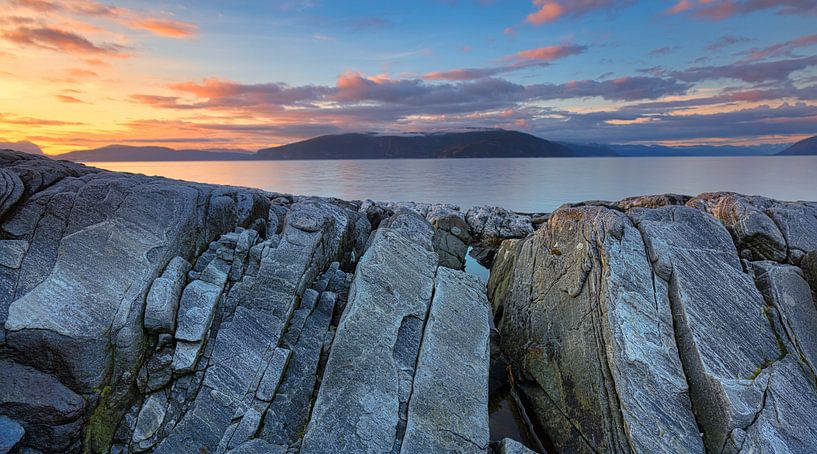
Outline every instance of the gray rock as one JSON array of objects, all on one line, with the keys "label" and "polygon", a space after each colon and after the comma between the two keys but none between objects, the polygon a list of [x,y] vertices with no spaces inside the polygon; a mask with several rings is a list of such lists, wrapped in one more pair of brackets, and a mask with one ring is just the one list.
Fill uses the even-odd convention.
[{"label": "gray rock", "polygon": [[471,229],[472,234],[478,239],[483,241],[493,239],[523,238],[534,231],[530,216],[512,212],[498,207],[475,207],[468,210],[465,215],[466,220]]},{"label": "gray rock", "polygon": [[236,448],[226,452],[229,454],[283,454],[287,452],[287,448],[284,446],[271,444],[262,439],[253,439],[242,444]]},{"label": "gray rock", "polygon": [[291,357],[291,350],[279,347],[275,349],[272,357],[265,370],[256,392],[256,398],[266,402],[271,402],[277,390]]},{"label": "gray rock", "polygon": [[498,454],[534,454],[534,452],[522,444],[514,440],[508,438],[504,438],[499,445]]},{"label": "gray rock", "polygon": [[706,211],[722,222],[734,239],[739,251],[747,258],[755,260],[766,260],[785,261],[787,254],[786,240],[778,227],[765,211],[773,202],[769,199],[758,197],[748,197],[731,193],[704,193],[688,201],[687,205]]},{"label": "gray rock", "polygon": [[664,194],[632,197],[624,199],[616,203],[619,208],[625,211],[634,208],[658,208],[673,205],[684,205],[692,198],[689,196],[678,194],[668,193],[670,194]]},{"label": "gray rock", "polygon": [[140,443],[145,441],[154,436],[160,427],[165,417],[167,404],[167,398],[164,393],[160,392],[148,396],[139,412],[135,428],[132,437],[133,443]]},{"label": "gray rock", "polygon": [[817,444],[817,426],[814,422],[814,415],[817,410],[817,394],[815,394],[813,374],[806,374],[792,354],[768,368],[768,378],[761,407],[754,416],[752,423],[748,427],[735,430],[730,438],[733,443],[726,448],[736,452],[783,452],[800,453],[811,452]]},{"label": "gray rock", "polygon": [[157,333],[174,333],[176,318],[179,305],[179,300],[186,281],[187,274],[191,268],[190,263],[180,257],[175,257],[166,268],[162,275],[154,281],[147,296],[144,318],[144,326],[149,331]]},{"label": "gray rock", "polygon": [[5,213],[11,209],[18,201],[23,194],[24,190],[24,184],[16,173],[8,169],[0,168],[0,219],[2,219]]},{"label": "gray rock", "polygon": [[0,266],[13,269],[18,269],[21,265],[29,246],[28,242],[24,240],[0,240]]},{"label": "gray rock", "polygon": [[4,416],[0,416],[0,453],[8,453],[18,447],[25,434],[25,430],[19,423],[14,420]]},{"label": "gray rock", "polygon": [[[767,304],[775,309],[784,330],[786,338],[791,341],[798,354],[806,363],[813,373],[817,373],[817,309],[812,298],[812,292],[804,277],[800,268],[790,265],[783,265],[767,261],[765,262],[753,262],[751,266],[754,273],[756,285],[763,295]],[[769,316],[776,316],[771,312]]]},{"label": "gray rock", "polygon": [[452,452],[486,452],[489,440],[488,404],[489,333],[491,322],[491,310],[485,294],[485,285],[475,276],[441,267],[437,271],[434,294],[423,337],[408,408],[408,421],[400,453]]},{"label": "gray rock", "polygon": [[374,233],[370,246],[358,264],[346,309],[338,327],[302,446],[302,453],[345,452],[390,452],[399,441],[394,438],[401,418],[405,421],[405,413],[422,332],[422,322],[425,318],[431,298],[437,257],[432,251],[431,242],[434,230],[429,223],[415,214],[403,212],[388,220]]},{"label": "gray rock", "polygon": [[59,425],[74,421],[82,415],[85,409],[85,400],[51,376],[30,367],[8,360],[0,360],[0,368],[3,372],[0,376],[0,413],[26,423],[49,425]]},{"label": "gray rock", "polygon": [[285,338],[293,351],[283,380],[264,418],[263,439],[275,444],[289,445],[295,443],[301,437],[307,424],[312,397],[315,389],[316,375],[324,338],[331,320],[337,296],[330,292],[323,292],[315,308],[305,308],[300,309],[308,312],[303,328],[296,336],[289,331]]},{"label": "gray rock", "polygon": [[461,216],[451,214],[449,215],[435,217],[433,224],[435,228],[435,234],[433,239],[434,249],[438,254],[440,267],[441,266],[460,270],[464,268],[465,258],[471,239],[468,224],[463,220]]},{"label": "gray rock", "polygon": [[673,321],[667,294],[668,285],[653,273],[641,234],[627,216],[618,211],[598,206],[559,209],[553,213],[547,225],[515,246],[515,260],[500,325],[504,350],[517,366],[518,388],[533,406],[534,416],[548,433],[556,449],[572,452],[703,452],[703,446],[689,400],[688,389],[673,332]]},{"label": "gray rock", "polygon": [[185,287],[180,300],[177,322],[177,328],[175,334],[176,339],[191,342],[198,342],[204,340],[211,325],[217,304],[221,295],[221,288],[216,285],[196,279]]},{"label": "gray rock", "polygon": [[252,407],[247,409],[237,426],[233,432],[227,445],[228,449],[235,448],[250,440],[258,430],[263,415]]},{"label": "gray rock", "polygon": [[[817,250],[807,253],[802,260],[800,265],[811,288],[815,295],[817,295]],[[817,298],[815,298],[816,302]]]},{"label": "gray rock", "polygon": [[510,239],[503,241],[493,260],[490,276],[487,285],[487,294],[495,315],[501,315],[501,309],[508,294],[512,281],[518,247],[520,240]]},{"label": "gray rock", "polygon": [[172,370],[178,374],[190,373],[196,369],[196,365],[202,350],[203,345],[202,341],[195,342],[177,341],[171,365]]},{"label": "gray rock", "polygon": [[733,429],[749,426],[762,403],[765,375],[758,375],[766,366],[784,357],[774,332],[764,311],[764,300],[751,278],[743,272],[729,233],[711,217],[699,211],[685,207],[666,207],[654,210],[638,210],[631,214],[643,235],[649,256],[657,275],[669,283],[669,303],[672,309],[675,334],[690,390],[691,400],[708,449],[721,451]]}]

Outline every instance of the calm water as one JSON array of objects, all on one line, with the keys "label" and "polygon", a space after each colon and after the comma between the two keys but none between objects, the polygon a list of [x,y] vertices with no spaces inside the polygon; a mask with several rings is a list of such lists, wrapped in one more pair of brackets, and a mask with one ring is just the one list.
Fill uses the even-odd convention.
[{"label": "calm water", "polygon": [[643,158],[574,158],[403,160],[185,162],[87,163],[107,169],[202,182],[255,187],[271,191],[295,194],[333,196],[345,199],[369,199],[385,201],[413,201],[454,203],[464,208],[476,205],[493,205],[526,212],[551,211],[564,203],[595,199],[617,200],[628,196],[672,192],[694,195],[703,192],[720,190],[762,195],[785,200],[817,200],[817,156],[802,157],[683,157]]}]

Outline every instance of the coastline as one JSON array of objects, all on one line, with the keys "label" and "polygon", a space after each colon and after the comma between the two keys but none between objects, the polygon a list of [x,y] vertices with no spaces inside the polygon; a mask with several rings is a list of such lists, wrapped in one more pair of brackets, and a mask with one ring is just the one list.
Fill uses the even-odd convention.
[{"label": "coastline", "polygon": [[[513,441],[492,439],[487,404],[498,388],[518,392],[544,444],[555,450],[656,452],[785,448],[795,450],[817,444],[817,432],[809,418],[816,410],[817,310],[817,202],[784,202],[730,193],[644,196],[616,201],[566,204],[552,213],[524,214],[487,206],[460,210],[456,205],[359,201],[291,195],[110,172],[71,163],[0,150],[0,311],[4,324],[0,346],[6,383],[0,392],[0,413],[14,444],[51,452],[177,452],[192,444],[209,452],[435,451],[512,452]],[[487,286],[461,270],[469,247],[492,272]]]}]

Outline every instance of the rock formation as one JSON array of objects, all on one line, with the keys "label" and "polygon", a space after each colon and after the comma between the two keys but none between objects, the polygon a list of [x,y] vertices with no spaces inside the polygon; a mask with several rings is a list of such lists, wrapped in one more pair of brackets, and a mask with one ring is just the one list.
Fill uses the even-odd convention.
[{"label": "rock formation", "polygon": [[[488,412],[490,393],[504,386],[520,396],[537,433],[555,451],[586,452],[804,452],[817,444],[817,426],[810,417],[817,409],[817,203],[785,202],[734,194],[668,195],[566,205],[551,214],[517,214],[500,208],[343,200],[287,195],[111,172],[4,150],[0,160],[0,452],[322,453],[327,452],[532,452],[518,441],[493,437]],[[488,285],[462,270],[470,246],[493,267]]]}]

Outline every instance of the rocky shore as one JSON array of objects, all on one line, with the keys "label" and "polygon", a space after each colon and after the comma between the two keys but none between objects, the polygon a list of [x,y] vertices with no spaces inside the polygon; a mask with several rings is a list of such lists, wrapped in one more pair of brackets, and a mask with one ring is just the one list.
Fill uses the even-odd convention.
[{"label": "rocky shore", "polygon": [[[597,201],[566,205],[552,213],[515,213],[499,208],[341,200],[280,194],[112,172],[10,151],[0,151],[0,424],[0,453],[131,452],[193,453],[458,452],[522,453],[545,449],[555,452],[810,452],[817,443],[817,203],[780,201],[728,193],[646,196],[614,202]],[[525,441],[494,437],[488,406],[501,391],[515,395],[526,418]],[[463,270],[467,252],[492,271],[487,284]]]}]

